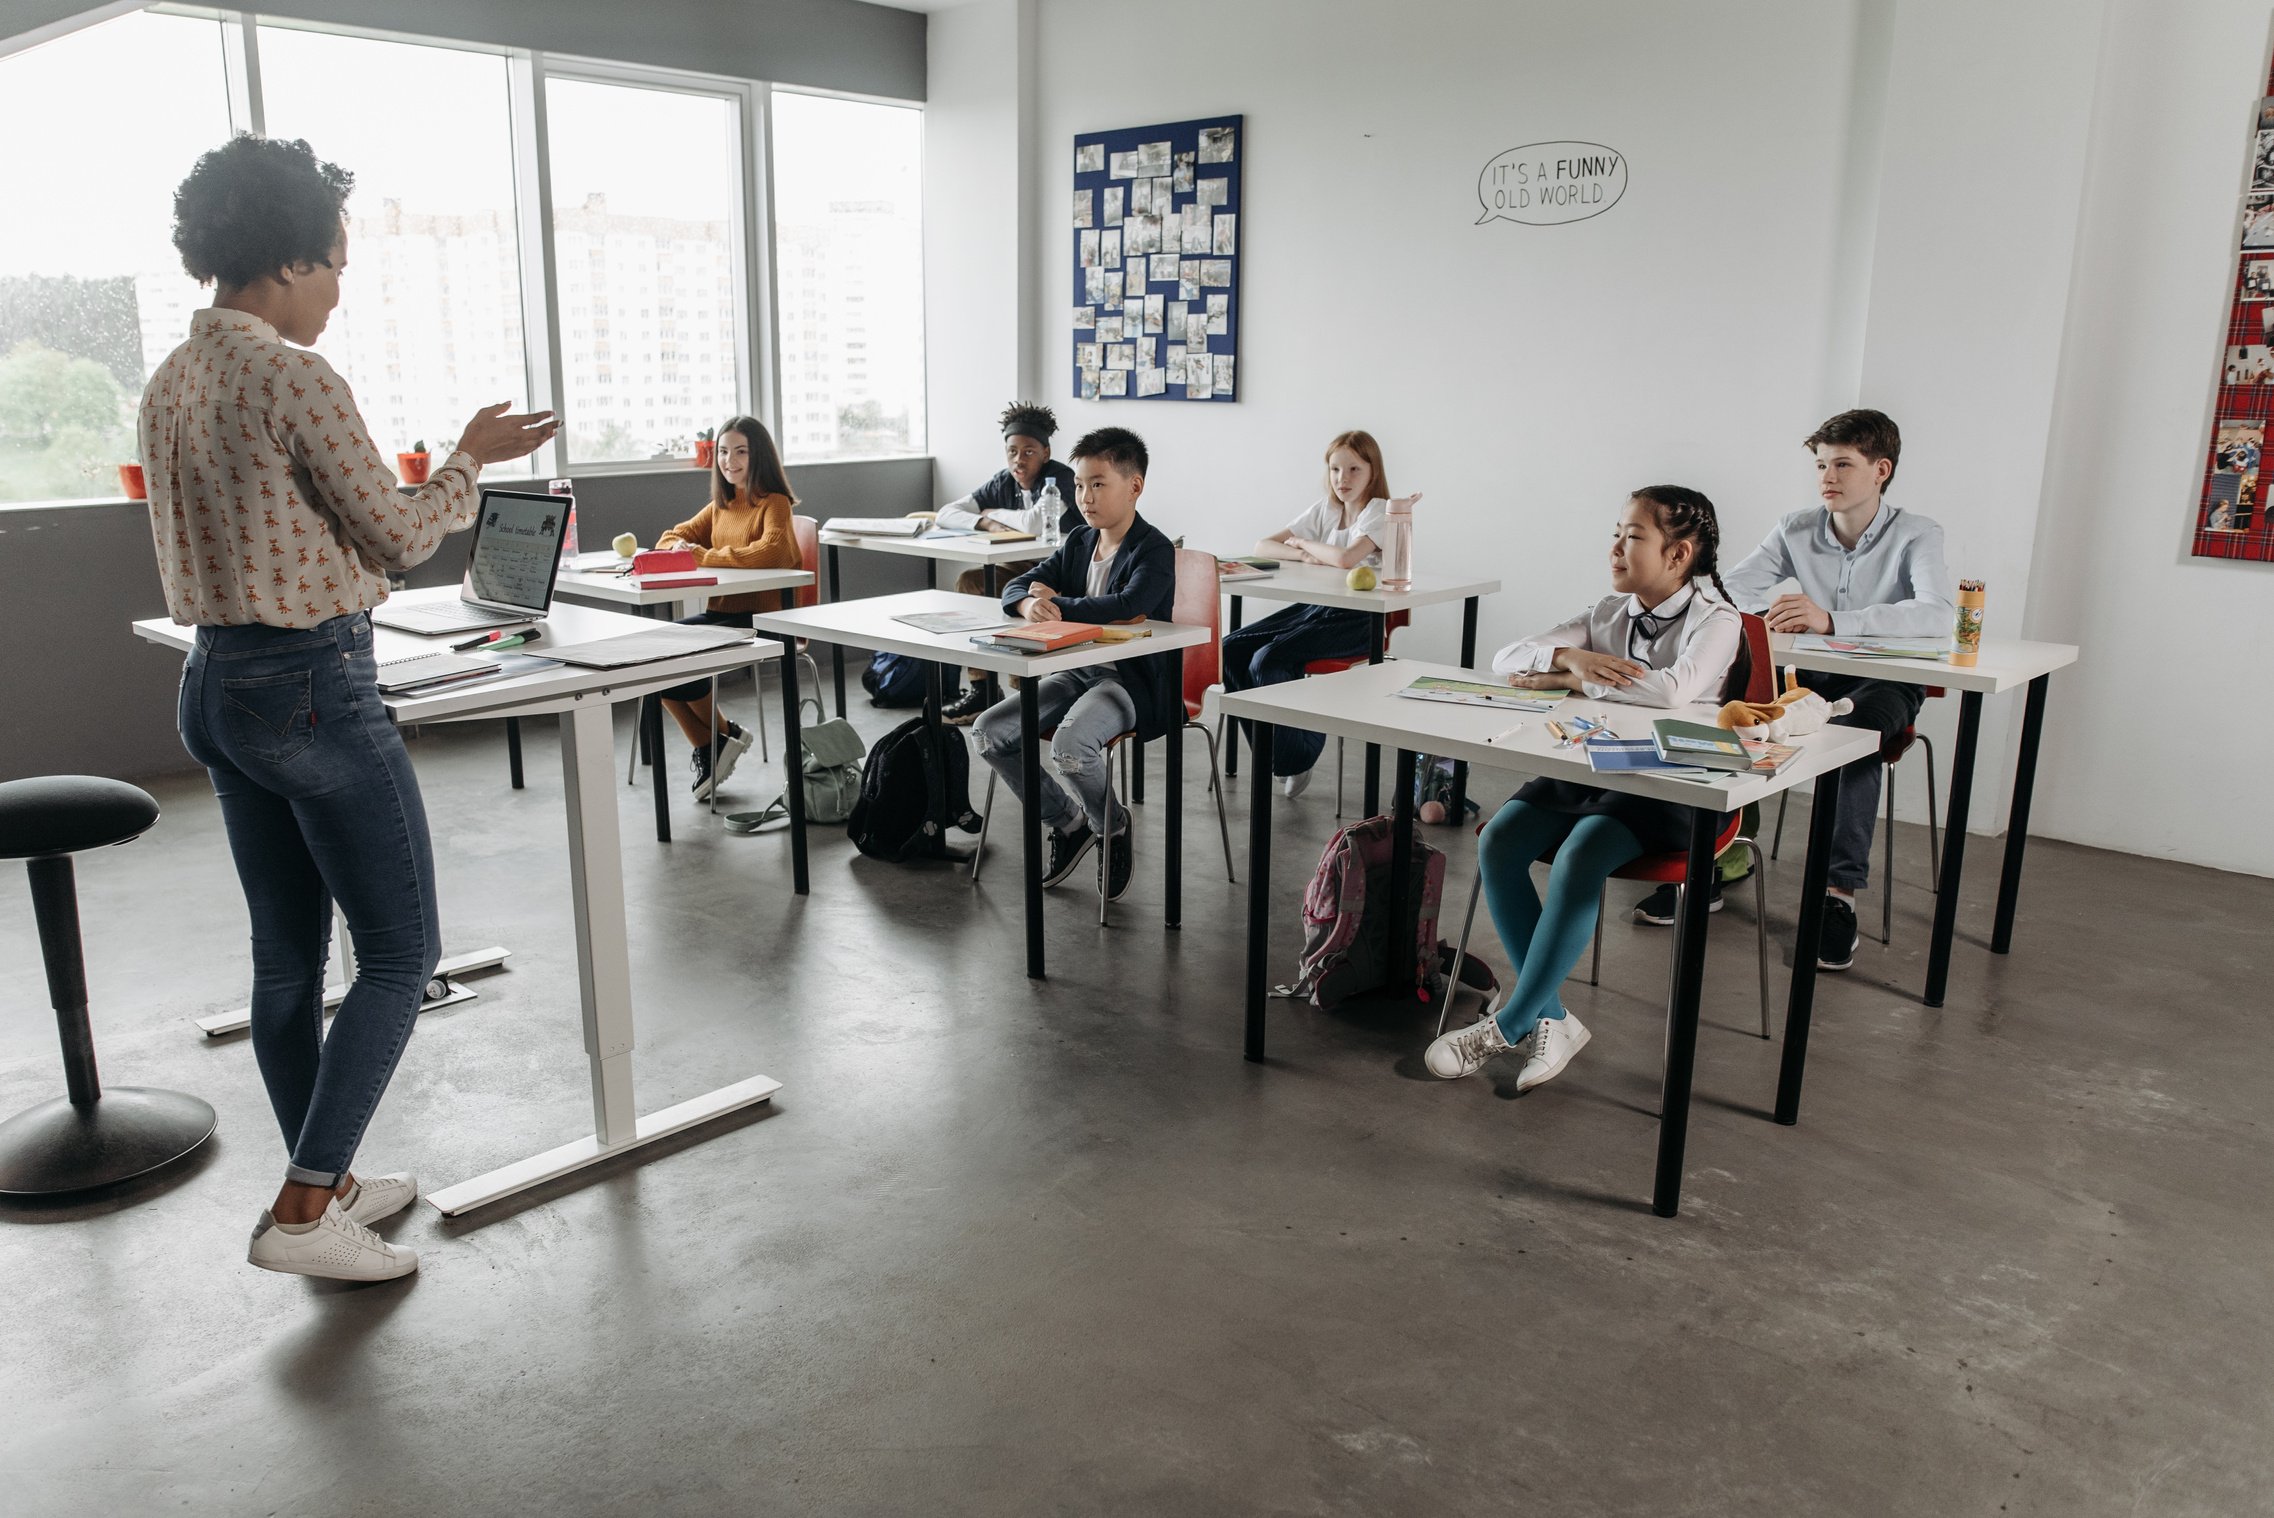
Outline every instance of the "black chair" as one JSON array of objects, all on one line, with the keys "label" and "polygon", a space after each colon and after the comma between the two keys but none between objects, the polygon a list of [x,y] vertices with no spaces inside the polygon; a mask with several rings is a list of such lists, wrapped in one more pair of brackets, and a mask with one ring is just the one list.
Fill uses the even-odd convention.
[{"label": "black chair", "polygon": [[159,807],[149,794],[123,782],[88,776],[49,776],[0,783],[0,858],[25,859],[62,1050],[68,1095],[21,1112],[0,1125],[0,1195],[40,1195],[74,1192],[119,1182],[154,1170],[196,1150],[215,1130],[213,1107],[193,1096],[162,1089],[100,1086],[92,1040],[71,854],[130,842],[157,822]]}]

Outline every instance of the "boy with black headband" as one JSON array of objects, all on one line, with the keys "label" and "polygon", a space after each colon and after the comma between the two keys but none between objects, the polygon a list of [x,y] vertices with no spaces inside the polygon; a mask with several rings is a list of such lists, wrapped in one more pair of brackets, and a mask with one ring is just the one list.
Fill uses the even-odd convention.
[{"label": "boy with black headband", "polygon": [[[1046,483],[1056,483],[1062,507],[1059,529],[1063,535],[1081,526],[1072,469],[1051,457],[1051,442],[1058,425],[1049,407],[1013,402],[1000,416],[1006,467],[970,493],[941,507],[935,517],[940,528],[971,531],[991,529],[1042,533],[1044,512],[1037,500]],[[973,684],[943,711],[944,720],[959,725],[971,722],[996,699],[983,672],[969,671]],[[960,594],[986,594],[985,570],[974,566],[959,575],[954,587]],[[1023,573],[1039,560],[1000,566],[1011,575]]]}]

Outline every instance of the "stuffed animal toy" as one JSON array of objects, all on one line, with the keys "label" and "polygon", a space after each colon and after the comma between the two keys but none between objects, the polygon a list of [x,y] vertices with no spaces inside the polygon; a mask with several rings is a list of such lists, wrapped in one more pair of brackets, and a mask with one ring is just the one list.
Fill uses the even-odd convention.
[{"label": "stuffed animal toy", "polygon": [[1819,694],[1800,687],[1795,670],[1786,670],[1786,688],[1772,703],[1727,702],[1717,714],[1717,725],[1749,740],[1779,742],[1816,732],[1835,717],[1852,712],[1854,703],[1846,698],[1827,703]]}]

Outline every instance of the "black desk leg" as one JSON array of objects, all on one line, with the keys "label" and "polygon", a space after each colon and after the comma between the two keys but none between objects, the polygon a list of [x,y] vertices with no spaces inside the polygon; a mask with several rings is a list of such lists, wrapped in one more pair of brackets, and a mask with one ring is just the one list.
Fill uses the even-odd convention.
[{"label": "black desk leg", "polygon": [[511,788],[517,790],[524,788],[524,775],[520,725],[518,717],[507,717],[505,723]]},{"label": "black desk leg", "polygon": [[1669,1012],[1653,1210],[1660,1217],[1675,1217],[1679,1207],[1709,919],[1711,883],[1714,877],[1718,816],[1704,808],[1692,809],[1673,1005]]},{"label": "black desk leg", "polygon": [[1134,805],[1145,804],[1145,747],[1143,738],[1130,739],[1133,746],[1130,775],[1130,802]]},{"label": "black desk leg", "polygon": [[799,682],[795,637],[781,638],[784,654],[780,667],[784,726],[784,758],[785,796],[789,818],[794,892],[799,895],[809,894],[809,875],[804,794],[802,784],[802,744]]},{"label": "black desk leg", "polygon": [[922,716],[927,729],[936,739],[939,735],[943,726],[942,717],[944,706],[944,666],[935,661],[924,661],[925,691],[922,710]]},{"label": "black desk leg", "polygon": [[[1166,745],[1167,810],[1164,825],[1166,868],[1165,888],[1165,924],[1170,928],[1179,928],[1181,917],[1181,862],[1183,800],[1182,779],[1184,735],[1180,727],[1168,733]],[[1142,751],[1141,747],[1136,760],[1142,770]]]},{"label": "black desk leg", "polygon": [[925,567],[926,589],[937,589],[938,567],[938,560],[930,558],[925,558]]},{"label": "black desk leg", "polygon": [[641,697],[641,719],[653,762],[651,774],[657,838],[659,842],[668,842],[672,839],[667,776],[671,767],[664,762],[662,702],[656,695]]},{"label": "black desk leg", "polygon": [[[1238,774],[1238,756],[1241,728],[1240,721],[1232,721],[1224,723],[1222,763],[1224,776],[1233,777]],[[1243,624],[1243,598],[1236,594],[1229,596],[1229,619],[1227,632],[1237,632]]]},{"label": "black desk leg", "polygon": [[1843,774],[1835,769],[1819,776],[1815,783],[1790,986],[1774,1115],[1777,1124],[1795,1125],[1811,1021],[1832,836]]},{"label": "black desk leg", "polygon": [[[840,643],[832,643],[831,648],[836,715],[841,719],[846,716],[846,687],[844,646]],[[833,545],[827,548],[830,604],[834,605],[842,602],[840,549]]]},{"label": "black desk leg", "polygon": [[1404,957],[1403,945],[1411,941],[1405,926],[1404,905],[1409,891],[1414,837],[1413,781],[1417,755],[1412,751],[1400,748],[1395,753],[1395,792],[1392,803],[1392,834],[1389,878],[1391,983],[1394,990],[1411,990],[1411,969]]},{"label": "black desk leg", "polygon": [[1993,953],[2007,954],[2010,947],[2020,882],[2049,675],[2040,675],[2031,681],[2027,696],[2022,734],[2009,813],[2007,835],[1991,947]]},{"label": "black desk leg", "polygon": [[1959,725],[1954,752],[1950,792],[1943,829],[1943,855],[1937,889],[1934,922],[1924,1000],[1928,1006],[1939,1007],[1944,1003],[1956,918],[1960,899],[1964,850],[1980,723],[1982,697],[1979,692],[1962,693]]},{"label": "black desk leg", "polygon": [[[1465,669],[1474,668],[1479,598],[1472,596],[1464,599],[1460,664]],[[1465,826],[1468,768],[1466,761],[1456,761],[1453,773],[1453,793],[1448,822]]]},{"label": "black desk leg", "polygon": [[1268,985],[1270,933],[1269,888],[1272,782],[1270,757],[1275,733],[1274,725],[1258,721],[1251,726],[1255,762],[1251,765],[1248,928],[1245,998],[1245,1059],[1260,1063],[1265,1058],[1265,1013]]},{"label": "black desk leg", "polygon": [[1021,824],[1024,871],[1027,971],[1029,978],[1044,978],[1045,968],[1042,888],[1043,860],[1039,802],[1042,783],[1039,730],[1039,681],[1029,677],[1020,683],[1022,810]]},{"label": "black desk leg", "polygon": [[[1366,748],[1364,771],[1364,817],[1379,815],[1380,747],[1370,743]],[[1386,619],[1381,612],[1370,613],[1371,643],[1368,663],[1376,665],[1382,663],[1386,655]]]}]

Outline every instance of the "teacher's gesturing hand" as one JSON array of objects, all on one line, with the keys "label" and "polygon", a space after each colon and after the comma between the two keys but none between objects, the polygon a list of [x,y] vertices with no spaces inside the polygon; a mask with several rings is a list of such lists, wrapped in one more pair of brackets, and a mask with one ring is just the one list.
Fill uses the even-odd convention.
[{"label": "teacher's gesturing hand", "polygon": [[484,466],[526,456],[556,435],[560,424],[556,415],[550,411],[506,415],[506,403],[501,403],[477,411],[460,436],[457,447]]}]

